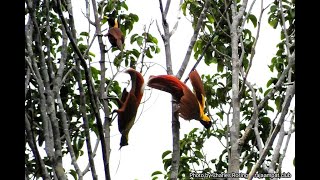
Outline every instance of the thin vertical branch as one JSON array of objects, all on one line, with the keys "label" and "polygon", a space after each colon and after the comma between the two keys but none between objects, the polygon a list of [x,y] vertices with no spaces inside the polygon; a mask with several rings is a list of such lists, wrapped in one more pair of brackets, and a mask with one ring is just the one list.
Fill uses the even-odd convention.
[{"label": "thin vertical branch", "polygon": [[25,99],[26,97],[26,93],[27,95],[29,83],[31,74],[30,73],[30,67],[29,66],[25,67],[27,68],[26,72],[25,85]]},{"label": "thin vertical branch", "polygon": [[[173,100],[172,103],[172,134],[173,146],[172,157],[171,170],[170,179],[175,180],[177,179],[178,175],[180,160],[180,133],[179,129],[180,129],[179,117],[177,111],[177,104],[175,104]],[[161,14],[162,16],[162,23],[164,31],[164,35],[162,35],[162,37],[164,44],[165,48],[166,62],[167,74],[171,75],[173,74],[172,65],[171,55],[170,42],[170,36],[169,25],[166,19],[166,14],[163,10],[162,0],[159,0]],[[167,2],[166,9],[169,9],[170,0],[168,1]]]},{"label": "thin vertical branch", "polygon": [[[103,126],[105,134],[105,139],[102,140],[105,141],[106,147],[106,160],[107,168],[105,174],[107,179],[110,179],[109,165],[110,153],[111,149],[110,144],[110,129],[111,123],[109,119],[110,111],[109,113],[108,100],[109,102],[108,97],[105,101],[103,98],[103,94],[104,94],[106,90],[105,86],[106,82],[105,71],[106,73],[105,60],[105,47],[101,34],[101,20],[99,16],[98,11],[97,4],[95,0],[92,0],[92,5],[95,21],[96,34],[98,35],[98,40],[100,51],[100,57],[101,77],[99,94],[99,98],[102,99],[102,102],[104,114],[104,126]],[[121,50],[122,56],[123,54]],[[107,93],[109,92],[108,90]]]},{"label": "thin vertical branch", "polygon": [[166,60],[167,74],[173,75],[172,65],[171,54],[170,42],[170,38],[169,25],[166,19],[165,14],[163,10],[162,0],[159,0],[161,14],[162,16],[162,23],[164,31],[164,35],[162,35],[163,43],[164,41],[165,50]]},{"label": "thin vertical branch", "polygon": [[66,30],[66,32],[71,43],[72,47],[79,58],[75,60],[80,60],[81,65],[83,68],[85,73],[85,77],[87,84],[89,92],[89,98],[92,109],[96,118],[97,124],[98,129],[102,147],[102,154],[104,163],[104,167],[106,179],[110,179],[109,166],[107,156],[106,143],[105,141],[103,128],[99,110],[97,106],[98,100],[96,93],[95,93],[91,77],[86,62],[81,53],[77,45],[73,36],[68,28],[68,26],[61,9],[61,4],[60,0],[55,0],[56,5],[59,16],[61,20],[62,24]]}]

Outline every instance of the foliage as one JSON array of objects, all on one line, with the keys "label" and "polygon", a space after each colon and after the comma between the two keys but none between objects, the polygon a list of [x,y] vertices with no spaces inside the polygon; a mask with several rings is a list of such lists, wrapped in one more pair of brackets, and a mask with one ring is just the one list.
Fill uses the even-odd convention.
[{"label": "foliage", "polygon": [[[88,83],[85,78],[86,74],[84,68],[79,66],[79,58],[66,33],[61,20],[58,14],[56,1],[41,1],[26,1],[26,10],[25,14],[26,28],[26,48],[25,61],[26,90],[25,103],[26,127],[29,124],[30,129],[26,128],[26,138],[25,162],[26,176],[30,178],[44,178],[47,170],[47,177],[51,179],[57,175],[56,165],[62,156],[67,156],[74,155],[75,161],[84,154],[84,150],[88,143],[87,131],[92,132],[99,136],[96,119],[94,112],[91,105],[92,98],[89,94]],[[141,67],[141,55],[145,55],[150,59],[155,54],[160,52],[157,40],[152,34],[144,32],[140,35],[131,33],[135,25],[139,20],[138,16],[130,12],[128,7],[124,1],[101,1],[97,3],[99,15],[101,18],[101,26],[107,22],[105,17],[112,14],[120,18],[120,27],[125,36],[129,36],[132,49],[125,49],[123,58],[116,54],[113,64],[114,68],[119,68],[136,67],[139,62]],[[64,14],[69,27],[68,31],[73,34],[77,47],[87,62],[93,63],[97,61],[97,56],[90,49],[90,44],[84,40],[92,40],[91,33],[84,31],[76,35],[74,20],[70,13],[72,6],[71,1],[61,1]],[[117,103],[115,99],[120,97],[122,91],[119,83],[111,76],[105,77],[108,99],[107,107],[108,111],[104,112],[106,117],[110,117],[110,113]],[[89,70],[90,74],[90,78],[93,84],[94,92],[100,92],[99,88],[101,83],[101,69],[96,66],[90,66]],[[75,168],[63,174],[69,174],[75,179],[79,179],[79,174]],[[50,154],[51,147],[57,154]],[[117,49],[113,48],[112,52],[107,53],[114,54]],[[61,148],[61,156],[56,152]],[[40,168],[43,160],[44,169]],[[40,148],[44,152],[39,155]],[[69,134],[65,134],[66,127]],[[70,137],[70,144],[66,143]],[[55,146],[50,147],[50,143]]]},{"label": "foliage", "polygon": [[[227,140],[230,133],[229,124],[232,117],[232,112],[230,112],[232,99],[232,63],[231,59],[232,55],[230,30],[227,19],[232,17],[231,8],[226,2],[230,1],[214,0],[211,3],[201,28],[200,35],[193,48],[195,59],[199,59],[200,55],[204,54],[204,62],[211,67],[217,67],[211,71],[217,72],[202,76],[206,93],[207,109],[214,121],[214,127],[209,131],[205,130],[194,129],[187,134],[180,141],[180,148],[181,156],[179,173],[178,175],[179,179],[189,177],[189,172],[194,172],[203,173],[207,172],[228,173],[228,162],[231,145]],[[263,143],[266,143],[276,124],[270,115],[273,113],[281,113],[285,96],[286,87],[281,86],[277,92],[270,98],[270,102],[267,101],[258,112],[258,130]],[[256,101],[258,105],[274,88],[284,70],[288,65],[288,59],[287,44],[285,34],[282,28],[280,41],[277,45],[278,49],[275,57],[271,59],[269,67],[271,72],[277,71],[277,76],[270,79],[266,85],[268,89],[264,90],[262,87],[252,86],[256,96]],[[246,129],[255,111],[252,91],[248,86],[244,85],[246,79],[240,79],[240,95],[241,99],[240,108],[241,115],[240,126],[240,138],[244,135]],[[252,130],[240,150],[240,170],[248,174],[258,160],[260,155],[255,134]],[[243,55],[242,64],[243,71],[248,71],[251,65],[251,58],[254,54],[254,44],[256,39],[253,32],[244,26],[241,35],[243,46],[240,41],[238,46],[239,54]],[[283,12],[287,27],[287,33],[289,37],[290,53],[293,53],[295,48],[294,42],[295,34],[295,3],[292,1],[283,0]],[[192,24],[195,29],[195,27],[205,2],[204,0],[199,1],[185,0],[181,6],[184,16],[188,15],[192,17]],[[219,157],[215,157],[208,159],[202,151],[203,144],[210,139],[216,139],[222,143],[225,148],[221,153]],[[269,17],[268,22],[273,28],[277,28],[278,24],[283,25],[280,9],[279,1],[274,1],[269,8]],[[162,158],[165,172],[155,171],[152,175],[153,179],[157,179],[161,174],[166,180],[170,175],[171,158],[167,158],[171,151],[164,151]],[[252,23],[254,27],[257,27],[258,21],[256,15],[244,13],[247,18],[246,23]],[[272,147],[268,152],[265,162],[270,165],[274,152]],[[294,74],[295,70],[294,66],[290,72],[291,80],[287,74],[285,82],[294,82]],[[257,169],[257,173],[266,173],[262,167]],[[277,159],[275,169],[280,168],[279,159]],[[204,47],[210,42],[209,48],[204,53]],[[242,2],[238,1],[237,8],[239,8]]]}]

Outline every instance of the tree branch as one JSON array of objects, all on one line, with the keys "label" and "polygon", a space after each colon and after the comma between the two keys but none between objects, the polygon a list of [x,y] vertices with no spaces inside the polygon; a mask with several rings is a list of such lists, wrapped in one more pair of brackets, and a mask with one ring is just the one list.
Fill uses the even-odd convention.
[{"label": "tree branch", "polygon": [[25,114],[25,130],[27,134],[27,140],[28,144],[32,151],[34,155],[35,159],[35,161],[38,167],[40,167],[40,169],[41,175],[44,180],[50,180],[50,177],[43,161],[38,150],[37,145],[36,147],[36,142],[33,135],[30,123],[26,113]]},{"label": "tree branch", "polygon": [[181,5],[183,2],[183,0],[180,0],[179,4],[178,13],[177,12],[178,16],[177,14],[177,20],[173,28],[170,33],[170,37],[174,34],[177,29],[179,21],[180,21],[181,17]]},{"label": "tree branch", "polygon": [[60,0],[55,0],[56,5],[59,16],[63,25],[66,30],[68,37],[75,52],[79,58],[81,65],[83,67],[88,88],[90,98],[89,98],[92,109],[96,118],[99,134],[102,146],[102,154],[104,163],[104,167],[106,178],[110,177],[109,170],[109,166],[107,156],[106,144],[104,140],[104,136],[102,122],[100,116],[99,110],[96,103],[98,99],[96,94],[95,93],[89,73],[88,67],[80,51],[77,46],[73,37],[69,29],[66,21],[63,15],[61,8],[61,4]]},{"label": "tree branch", "polygon": [[283,153],[281,155],[279,160],[279,164],[277,168],[277,173],[280,173],[281,171],[282,163],[286,153],[288,146],[291,136],[292,132],[293,134],[294,129],[292,127],[294,123],[295,115],[295,114],[294,112],[291,118],[289,129],[289,130],[287,138],[285,145],[283,149]]},{"label": "tree branch", "polygon": [[[99,98],[102,99],[103,110],[105,115],[104,120],[104,126],[105,138],[100,137],[101,141],[105,141],[106,147],[106,159],[103,160],[107,161],[105,163],[105,173],[106,179],[111,179],[110,174],[109,165],[110,153],[111,149],[110,144],[110,129],[111,123],[109,120],[109,116],[110,114],[108,104],[108,100],[103,100],[103,95],[105,91],[106,78],[105,71],[106,73],[105,60],[105,46],[102,39],[102,36],[98,36],[98,39],[101,57],[100,61],[101,73],[100,89],[99,94]],[[98,9],[96,4],[97,4],[95,0],[92,0],[93,13],[94,13],[95,20],[96,34],[101,34],[101,21],[98,15]],[[121,53],[123,54],[122,51],[121,49]]]},{"label": "tree branch", "polygon": [[[50,118],[48,114],[47,113],[47,109],[46,98],[44,94],[48,91],[45,87],[44,83],[40,74],[39,69],[36,62],[37,61],[35,56],[34,55],[32,45],[33,30],[35,30],[35,40],[36,48],[41,51],[40,52],[40,57],[38,58],[42,59],[42,64],[41,68],[43,69],[45,68],[44,57],[43,52],[41,48],[42,47],[40,38],[38,25],[35,17],[35,13],[33,9],[31,0],[25,2],[27,2],[27,7],[29,11],[30,17],[29,15],[30,21],[27,23],[26,28],[25,35],[28,54],[32,62],[27,61],[37,80],[40,99],[40,113],[42,118],[44,138],[45,140],[45,150],[49,158],[50,162],[55,171],[56,167],[53,162],[55,157],[54,152],[54,146],[53,135],[50,122]],[[46,86],[47,88],[49,84],[47,81]]]},{"label": "tree branch", "polygon": [[167,21],[164,13],[163,10],[162,0],[159,0],[161,14],[162,16],[162,23],[164,31],[164,35],[162,37],[164,42],[165,50],[166,60],[167,74],[173,75],[172,64],[171,55],[170,40],[169,25]]},{"label": "tree branch", "polygon": [[[177,179],[179,170],[180,158],[180,134],[179,127],[180,129],[179,117],[177,111],[177,104],[175,104],[172,96],[172,136],[173,144],[172,157],[171,170],[170,179],[175,180]],[[165,48],[166,62],[167,74],[172,75],[173,73],[172,66],[171,53],[170,42],[170,38],[169,25],[166,19],[166,15],[163,10],[162,0],[159,0],[160,10],[162,17],[162,23],[164,31],[164,35],[162,35],[162,37],[164,44]],[[170,2],[167,1],[167,5],[166,9],[170,9],[168,8]]]},{"label": "tree branch", "polygon": [[281,127],[284,121],[285,117],[288,112],[289,107],[292,99],[295,93],[295,82],[293,85],[288,87],[286,91],[286,94],[284,102],[282,106],[282,111],[279,121],[272,134],[268,139],[265,146],[263,151],[259,158],[258,162],[254,165],[250,172],[248,176],[248,180],[251,180],[259,167],[263,162],[269,151],[272,146],[274,140],[280,130]]},{"label": "tree branch", "polygon": [[205,14],[207,13],[207,10],[209,6],[210,2],[209,0],[206,0],[203,8],[199,18],[195,29],[192,37],[191,38],[186,54],[184,59],[176,76],[179,80],[181,78],[189,62],[193,47],[196,41],[201,27],[203,23],[203,19],[205,18]]},{"label": "tree branch", "polygon": [[[258,109],[259,111],[263,108],[265,104],[281,87],[284,81],[286,76],[288,73],[290,69],[295,63],[295,54],[293,51],[293,55],[290,56],[288,65],[284,70],[278,80],[273,89],[265,96],[263,100],[262,99],[258,105]],[[253,115],[248,125],[245,130],[245,132],[241,138],[239,140],[239,146],[242,147],[244,143],[252,129],[254,122],[257,117],[256,117]]]}]

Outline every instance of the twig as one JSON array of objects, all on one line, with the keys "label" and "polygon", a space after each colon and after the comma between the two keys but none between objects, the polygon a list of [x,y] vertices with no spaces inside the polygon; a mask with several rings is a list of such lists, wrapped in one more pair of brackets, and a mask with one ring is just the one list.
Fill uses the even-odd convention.
[{"label": "twig", "polygon": [[149,26],[147,30],[146,31],[146,26],[144,26],[144,47],[142,49],[141,65],[140,73],[141,73],[143,72],[144,62],[145,53],[147,48],[147,40],[150,29],[151,26],[154,21],[152,19],[149,24]]},{"label": "twig", "polygon": [[183,2],[183,0],[180,0],[177,16],[177,20],[173,28],[170,33],[170,37],[174,34],[177,29],[179,22],[181,18],[181,5]]},{"label": "twig", "polygon": [[[243,81],[244,81],[240,90],[239,96],[241,95],[244,89],[244,85],[247,79],[247,77],[249,73],[249,71],[252,66],[253,59],[255,54],[256,45],[258,41],[260,33],[261,23],[262,16],[264,11],[268,6],[265,8],[263,8],[263,1],[261,1],[261,10],[259,18],[257,30],[256,37],[251,48],[251,54],[249,62],[248,68],[245,73],[243,77]],[[242,52],[240,60],[240,67],[242,67],[243,59],[244,50],[242,50]],[[241,41],[242,41],[242,34],[240,37]],[[241,32],[243,30],[243,26],[242,28]],[[243,43],[242,42],[242,47],[243,47]],[[243,25],[244,27],[244,24]]]}]

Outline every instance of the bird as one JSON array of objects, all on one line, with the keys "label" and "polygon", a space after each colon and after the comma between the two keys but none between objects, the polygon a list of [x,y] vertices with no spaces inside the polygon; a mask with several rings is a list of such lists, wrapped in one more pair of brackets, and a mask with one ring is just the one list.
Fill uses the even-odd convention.
[{"label": "bird", "polygon": [[108,21],[109,27],[108,33],[103,36],[107,36],[110,43],[111,43],[112,47],[116,47],[120,50],[122,51],[123,50],[124,42],[124,36],[122,32],[119,27],[119,25],[117,19],[118,18],[108,17]]},{"label": "bird", "polygon": [[120,145],[120,149],[124,146],[128,145],[128,138],[129,132],[131,129],[134,123],[138,108],[140,104],[143,94],[145,85],[144,84],[144,79],[142,75],[137,71],[132,68],[130,68],[124,72],[130,75],[132,84],[131,88],[132,89],[128,92],[126,88],[124,88],[122,93],[121,98],[118,102],[119,109],[114,111],[117,112],[118,118],[118,129],[121,134]]},{"label": "bird", "polygon": [[193,87],[194,93],[190,90],[186,84],[182,82],[176,77],[172,75],[151,75],[147,83],[147,86],[163,91],[170,93],[173,97],[174,101],[178,102],[178,107],[177,111],[179,114],[179,116],[186,120],[190,120],[194,119],[199,121],[208,130],[212,125],[210,118],[204,113],[205,101],[205,93],[202,81],[197,71],[194,70],[189,73],[189,78]]}]

